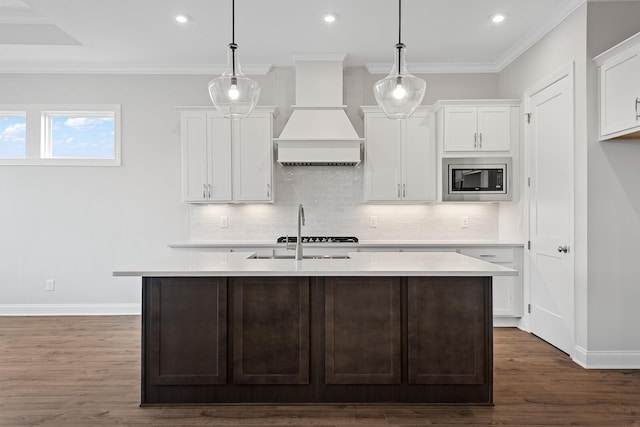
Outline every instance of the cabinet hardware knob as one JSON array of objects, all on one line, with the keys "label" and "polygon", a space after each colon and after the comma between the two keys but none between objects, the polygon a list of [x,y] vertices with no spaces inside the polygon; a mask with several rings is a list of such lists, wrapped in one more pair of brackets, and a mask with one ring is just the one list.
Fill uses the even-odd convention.
[{"label": "cabinet hardware knob", "polygon": [[266,195],[267,193],[267,198],[270,198],[270,183],[267,183],[266,186],[267,191]]},{"label": "cabinet hardware knob", "polygon": [[558,252],[563,253],[568,253],[569,248],[568,247],[567,245],[562,246],[562,245],[558,247]]},{"label": "cabinet hardware knob", "polygon": [[203,184],[203,189],[202,198],[205,199],[206,199],[206,184]]},{"label": "cabinet hardware knob", "polygon": [[208,198],[211,198],[212,196],[212,188],[211,184],[208,184]]},{"label": "cabinet hardware knob", "polygon": [[397,193],[399,199],[401,196],[401,186],[398,182],[397,187]]},{"label": "cabinet hardware knob", "polygon": [[479,147],[481,150],[482,146],[483,137],[481,132],[479,135]]},{"label": "cabinet hardware knob", "polygon": [[474,149],[477,149],[477,133],[474,133]]},{"label": "cabinet hardware knob", "polygon": [[406,197],[406,184],[403,184],[403,198]]}]

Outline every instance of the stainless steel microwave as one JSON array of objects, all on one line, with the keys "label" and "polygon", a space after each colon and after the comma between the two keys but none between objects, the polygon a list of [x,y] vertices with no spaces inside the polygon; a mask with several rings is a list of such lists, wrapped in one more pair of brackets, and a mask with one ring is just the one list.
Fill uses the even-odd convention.
[{"label": "stainless steel microwave", "polygon": [[443,176],[443,201],[512,201],[512,159],[508,157],[493,158],[485,157],[474,157],[472,158],[443,158],[442,172]]}]

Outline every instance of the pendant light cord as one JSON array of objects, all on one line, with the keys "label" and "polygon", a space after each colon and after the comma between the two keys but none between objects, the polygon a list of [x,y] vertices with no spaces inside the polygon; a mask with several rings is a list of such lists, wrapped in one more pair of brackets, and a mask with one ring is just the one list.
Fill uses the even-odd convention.
[{"label": "pendant light cord", "polygon": [[236,43],[235,42],[235,0],[232,0],[232,42],[230,46],[232,53],[232,75],[234,76],[236,75],[235,64],[235,51],[237,47]]},{"label": "pendant light cord", "polygon": [[399,6],[399,10],[398,15],[399,19],[398,36],[398,44],[401,44],[401,11],[402,13],[401,5],[401,1],[403,0],[398,0]]},{"label": "pendant light cord", "polygon": [[398,43],[396,46],[398,50],[398,74],[401,74],[401,59],[402,45],[403,47],[401,40],[401,15],[402,9],[401,4],[402,0],[398,0],[398,16],[399,20],[398,33]]}]

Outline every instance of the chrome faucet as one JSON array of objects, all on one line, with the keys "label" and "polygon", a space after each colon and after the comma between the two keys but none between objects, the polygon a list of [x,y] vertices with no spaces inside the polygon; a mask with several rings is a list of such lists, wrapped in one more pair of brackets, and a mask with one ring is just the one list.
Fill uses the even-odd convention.
[{"label": "chrome faucet", "polygon": [[[297,239],[295,245],[295,249],[296,253],[295,256],[295,260],[303,260],[303,249],[301,231],[301,226],[305,224],[305,220],[304,209],[301,203],[298,208],[297,225]],[[288,239],[287,237],[287,249],[294,249],[294,247],[289,246]]]}]

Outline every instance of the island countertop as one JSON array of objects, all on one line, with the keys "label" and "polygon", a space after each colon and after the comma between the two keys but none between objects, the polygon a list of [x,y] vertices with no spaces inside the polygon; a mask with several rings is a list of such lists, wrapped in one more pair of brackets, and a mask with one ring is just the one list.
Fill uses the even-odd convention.
[{"label": "island countertop", "polygon": [[516,270],[491,263],[453,252],[403,253],[393,252],[350,252],[347,259],[306,259],[299,261],[292,259],[256,259],[254,252],[210,252],[190,251],[182,253],[176,253],[147,265],[119,269],[113,272],[114,276],[166,277],[231,277],[264,276],[469,276],[479,277],[496,276],[515,276],[519,274]]}]

